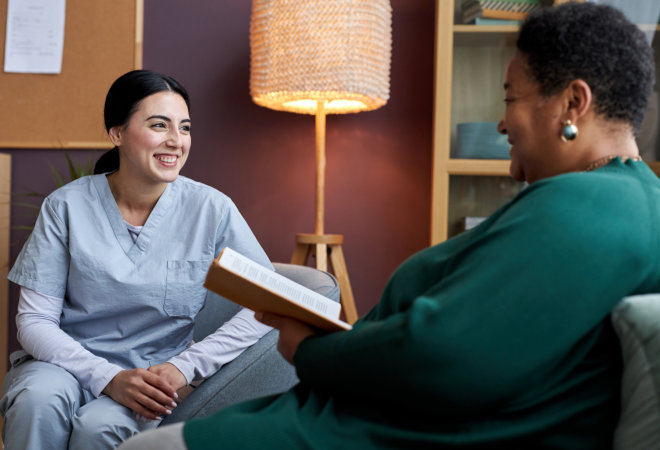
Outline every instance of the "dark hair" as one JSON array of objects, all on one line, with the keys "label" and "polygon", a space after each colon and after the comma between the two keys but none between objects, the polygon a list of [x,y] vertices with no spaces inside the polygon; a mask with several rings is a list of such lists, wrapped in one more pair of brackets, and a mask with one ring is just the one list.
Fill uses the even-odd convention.
[{"label": "dark hair", "polygon": [[627,20],[620,11],[609,6],[590,3],[576,3],[570,2],[554,7],[542,8],[528,16],[521,26],[516,45],[527,61],[529,76],[541,85],[541,95],[552,96],[569,85],[575,79],[583,79],[592,89],[595,112],[609,119],[622,121],[631,125],[636,134],[643,120],[655,80],[655,70],[652,50],[643,32],[634,24]]},{"label": "dark hair", "polygon": [[[148,70],[134,70],[119,77],[110,87],[106,97],[104,109],[104,119],[106,131],[116,126],[124,126],[139,107],[141,101],[145,98],[156,93],[164,91],[170,91],[181,95],[190,111],[190,103],[188,94],[184,87],[172,77]],[[101,155],[94,167],[94,174],[116,171],[119,167],[119,156],[117,147]]]}]

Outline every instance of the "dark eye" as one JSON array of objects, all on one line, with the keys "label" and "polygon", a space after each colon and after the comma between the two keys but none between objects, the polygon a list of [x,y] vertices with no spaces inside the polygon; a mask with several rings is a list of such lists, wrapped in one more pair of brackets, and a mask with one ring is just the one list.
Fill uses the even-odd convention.
[{"label": "dark eye", "polygon": [[189,125],[182,125],[181,128],[182,131],[189,133],[191,132],[191,126]]},{"label": "dark eye", "polygon": [[159,128],[164,128],[166,127],[165,123],[161,122],[157,122],[152,125],[152,127]]}]

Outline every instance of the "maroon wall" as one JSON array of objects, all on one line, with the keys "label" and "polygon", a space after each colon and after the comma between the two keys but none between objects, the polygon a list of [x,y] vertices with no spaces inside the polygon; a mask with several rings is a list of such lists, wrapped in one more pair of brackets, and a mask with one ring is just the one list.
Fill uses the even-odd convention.
[{"label": "maroon wall", "polygon": [[[233,198],[272,260],[289,261],[297,232],[314,232],[314,117],[274,111],[254,105],[249,97],[249,36],[250,2],[245,0],[190,1],[170,0],[145,0],[144,37],[144,67],[173,75],[190,90],[193,125],[193,143],[191,155],[182,174],[218,188]],[[345,235],[344,251],[359,314],[363,315],[377,302],[390,274],[402,260],[429,244],[434,36],[434,0],[393,0],[393,49],[391,73],[391,96],[387,105],[374,112],[327,117],[326,232]],[[64,152],[51,150],[4,150],[13,156],[13,192],[49,192],[53,187],[49,164],[66,172]],[[14,206],[12,210],[12,227],[32,221],[26,208]],[[26,233],[12,229],[12,261]],[[99,152],[69,151],[74,160],[83,163],[89,158],[96,158]],[[18,289],[12,286],[10,298],[10,318],[15,316]],[[9,329],[10,351],[17,347],[14,323],[12,319]]]}]

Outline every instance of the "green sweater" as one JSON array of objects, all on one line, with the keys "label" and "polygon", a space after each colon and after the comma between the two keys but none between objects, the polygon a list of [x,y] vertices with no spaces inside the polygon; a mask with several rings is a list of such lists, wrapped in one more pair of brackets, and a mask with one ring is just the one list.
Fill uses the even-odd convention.
[{"label": "green sweater", "polygon": [[416,254],[403,263],[392,276],[378,305],[348,331],[305,339],[297,349],[295,364],[301,383],[290,392],[233,406],[212,416],[187,422],[183,430],[188,449],[293,448],[507,448],[601,449],[611,447],[612,434],[618,418],[621,359],[618,341],[610,324],[609,313],[624,295],[660,292],[659,240],[660,236],[660,182],[644,163],[616,160],[594,172],[566,174],[535,182],[475,229]]}]

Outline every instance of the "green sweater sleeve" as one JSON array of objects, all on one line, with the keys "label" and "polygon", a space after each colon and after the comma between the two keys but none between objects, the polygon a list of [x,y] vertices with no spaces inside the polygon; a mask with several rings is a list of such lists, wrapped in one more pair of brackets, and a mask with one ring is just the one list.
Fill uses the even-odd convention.
[{"label": "green sweater sleeve", "polygon": [[657,280],[657,263],[648,248],[657,248],[657,238],[651,236],[648,211],[629,203],[630,197],[639,198],[634,185],[628,191],[604,182],[596,188],[581,175],[566,175],[535,183],[483,224],[465,235],[421,252],[403,264],[392,277],[379,305],[351,330],[303,340],[294,358],[301,382],[340,394],[385,400],[393,405],[450,405],[454,413],[492,405],[521,403],[573,375],[596,339],[595,332],[621,297],[639,291],[652,270]]}]

